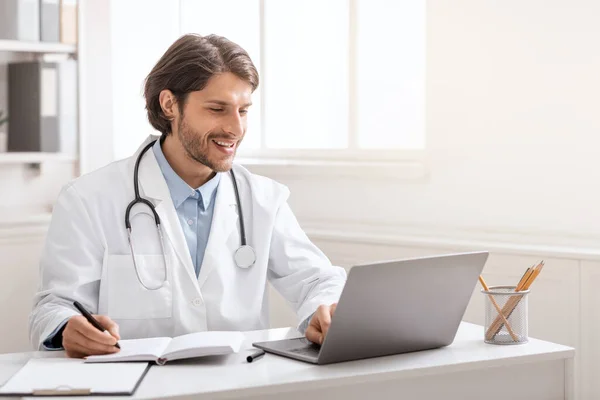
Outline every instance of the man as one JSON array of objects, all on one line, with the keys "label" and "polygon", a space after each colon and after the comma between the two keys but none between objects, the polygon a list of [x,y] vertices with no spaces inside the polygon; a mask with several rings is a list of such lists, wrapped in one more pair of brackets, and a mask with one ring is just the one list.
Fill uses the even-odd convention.
[{"label": "man", "polygon": [[[64,349],[71,358],[116,352],[117,339],[176,335],[205,330],[248,330],[268,328],[267,279],[285,297],[298,316],[300,328],[312,342],[323,343],[346,278],[344,269],[332,266],[325,256],[304,234],[287,203],[288,189],[269,179],[254,175],[232,161],[245,134],[252,94],[259,84],[258,73],[247,53],[239,46],[220,36],[184,35],[170,47],[148,75],[145,85],[146,106],[149,122],[161,135],[160,140],[147,139],[132,158],[118,161],[80,178],[65,187],[57,200],[41,262],[41,282],[30,318],[30,335],[34,347],[41,349]],[[77,300],[108,330],[104,333],[93,327],[72,305]]]}]

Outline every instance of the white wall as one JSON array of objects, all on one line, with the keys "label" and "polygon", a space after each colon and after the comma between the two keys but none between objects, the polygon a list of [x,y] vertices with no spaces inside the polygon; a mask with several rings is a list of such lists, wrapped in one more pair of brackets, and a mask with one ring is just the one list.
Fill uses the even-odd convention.
[{"label": "white wall", "polygon": [[90,172],[116,159],[127,157],[135,151],[143,139],[155,130],[147,123],[143,93],[143,80],[161,55],[178,36],[179,18],[178,2],[166,0],[130,0],[126,1],[88,0],[82,6],[81,14],[83,19],[80,46],[82,93],[81,109],[82,119],[82,173]]},{"label": "white wall", "polygon": [[[600,107],[600,46],[599,3],[592,0],[557,1],[535,0],[526,1],[430,0],[427,7],[427,136],[429,177],[424,182],[332,180],[325,174],[311,179],[277,177],[292,188],[292,205],[302,221],[353,222],[387,227],[452,232],[457,229],[475,235],[484,232],[517,232],[532,234],[525,240],[542,240],[548,243],[573,243],[594,247],[600,236],[600,193],[594,184],[600,180],[600,162],[595,150],[599,147]],[[166,47],[177,35],[174,29],[179,10],[164,0],[155,0],[143,5],[150,18],[119,17],[120,6],[131,16],[131,4],[110,3],[113,8],[93,15],[112,18],[113,33],[97,32],[96,40],[86,31],[91,48],[82,51],[82,58],[88,57],[85,99],[101,98],[98,102],[85,104],[87,155],[95,159],[83,167],[83,172],[98,167],[131,149],[138,138],[148,134],[141,96],[141,84],[134,73],[149,68],[158,55],[141,52],[138,60],[131,55],[146,36]],[[111,59],[103,71],[95,69],[92,51],[102,50]],[[113,44],[111,49],[99,48],[98,36]],[[109,3],[93,0],[86,7]],[[125,31],[135,35],[125,41]],[[3,180],[1,185],[13,185],[12,181]],[[357,185],[362,195],[356,195]]]},{"label": "white wall", "polygon": [[309,179],[271,174],[290,186],[292,207],[306,224],[331,225],[352,222],[408,232],[434,231],[450,235],[463,234],[469,238],[485,234],[523,234],[523,241],[597,247],[600,242],[600,191],[597,186],[600,181],[600,159],[597,155],[600,147],[600,45],[600,2],[593,0],[555,1],[539,0],[507,0],[503,1],[461,0],[452,1],[430,0],[427,7],[427,76],[426,123],[429,177],[423,181],[333,180],[325,174]]},{"label": "white wall", "polygon": [[[145,100],[143,96],[144,79],[165,51],[179,37],[179,2],[171,0],[128,0],[128,1],[111,1],[111,18],[110,25],[112,57],[112,83],[114,95],[112,101],[114,121],[113,136],[113,154],[116,159],[129,157],[149,134],[156,132],[147,121],[145,106]],[[143,17],[132,17],[140,14],[143,9]]]},{"label": "white wall", "polygon": [[78,52],[80,79],[80,173],[83,174],[101,167],[113,159],[114,126],[113,121],[113,103],[115,94],[112,89],[112,82],[113,78],[111,38],[109,29],[111,10],[111,2],[103,0],[88,0],[79,2],[79,12],[80,20],[79,29]]},{"label": "white wall", "polygon": [[[353,224],[403,232],[467,237],[519,235],[525,242],[595,247],[600,237],[600,191],[594,186],[600,179],[600,164],[595,150],[600,146],[600,113],[600,73],[600,26],[596,22],[600,16],[600,3],[592,0],[557,1],[537,0],[526,1],[430,0],[427,4],[427,59],[426,126],[429,176],[418,181],[363,179],[334,179],[325,174],[310,177],[281,175],[275,169],[268,174],[290,186],[292,206],[303,223],[332,226]],[[112,3],[112,58],[111,65],[113,130],[102,134],[111,136],[114,151],[106,160],[123,157],[133,151],[138,140],[151,131],[146,121],[141,94],[142,79],[163,51],[177,36],[178,8],[162,0],[155,0],[145,5],[147,17],[131,24],[130,4]],[[160,50],[141,46],[132,58],[131,50],[146,39],[160,43]],[[124,40],[126,31],[132,36]]]},{"label": "white wall", "polygon": [[32,220],[28,222],[21,221],[13,224],[3,221],[0,225],[0,272],[3,278],[0,282],[0,318],[2,322],[0,326],[0,354],[32,350],[29,340],[28,327],[29,314],[33,304],[33,298],[37,290],[39,279],[39,258],[47,228],[48,220],[40,218],[38,221]]}]

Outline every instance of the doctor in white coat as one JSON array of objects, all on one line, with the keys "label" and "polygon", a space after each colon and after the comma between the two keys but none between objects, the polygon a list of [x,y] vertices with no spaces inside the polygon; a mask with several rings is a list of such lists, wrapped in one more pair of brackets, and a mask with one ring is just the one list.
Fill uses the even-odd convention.
[{"label": "doctor in white coat", "polygon": [[[312,342],[321,343],[325,336],[346,279],[345,270],[332,266],[325,255],[308,239],[295,218],[287,202],[289,193],[286,187],[267,178],[255,175],[233,162],[235,154],[246,132],[246,121],[252,94],[258,85],[258,73],[246,52],[236,44],[217,36],[184,35],[169,48],[147,77],[144,92],[149,122],[163,135],[148,138],[131,158],[115,162],[73,181],[63,189],[56,203],[40,265],[41,281],[30,318],[30,338],[35,349],[64,349],[72,357],[116,352],[116,340],[157,336],[174,336],[206,330],[251,330],[269,328],[267,280],[285,297],[297,315],[300,328]],[[102,333],[91,325],[72,305],[76,300],[95,315],[108,332]],[[137,202],[126,217],[128,206],[137,197]],[[130,224],[131,240],[125,221]]]}]

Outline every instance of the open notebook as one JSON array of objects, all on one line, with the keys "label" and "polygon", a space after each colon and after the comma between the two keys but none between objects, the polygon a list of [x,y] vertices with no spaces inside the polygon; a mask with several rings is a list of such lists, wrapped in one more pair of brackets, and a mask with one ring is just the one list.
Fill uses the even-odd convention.
[{"label": "open notebook", "polygon": [[124,340],[119,341],[121,349],[118,353],[98,356],[88,356],[84,362],[88,363],[134,361],[148,361],[163,365],[168,361],[188,358],[235,353],[239,352],[245,338],[243,333],[234,331],[207,331],[183,335],[173,338],[164,337]]}]

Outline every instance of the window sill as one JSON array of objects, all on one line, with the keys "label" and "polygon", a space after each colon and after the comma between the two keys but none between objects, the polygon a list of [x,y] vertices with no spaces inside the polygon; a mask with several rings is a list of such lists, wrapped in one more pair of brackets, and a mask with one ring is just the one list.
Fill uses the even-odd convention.
[{"label": "window sill", "polygon": [[351,179],[366,178],[373,180],[418,181],[424,182],[428,176],[428,169],[425,160],[379,161],[310,160],[262,158],[238,157],[236,161],[254,174],[270,177],[274,179],[281,178],[320,178],[324,179],[339,178]]}]

